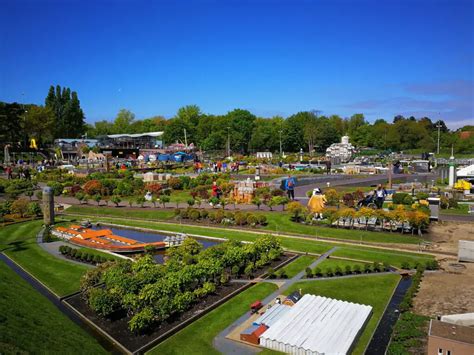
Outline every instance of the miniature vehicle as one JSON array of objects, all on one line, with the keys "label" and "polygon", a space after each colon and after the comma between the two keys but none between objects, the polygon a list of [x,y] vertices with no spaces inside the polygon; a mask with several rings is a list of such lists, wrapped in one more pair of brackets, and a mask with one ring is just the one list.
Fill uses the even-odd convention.
[{"label": "miniature vehicle", "polygon": [[251,307],[251,313],[253,314],[259,312],[257,311],[263,307],[263,306],[261,302],[262,301],[255,301],[255,302],[251,304],[250,309]]}]

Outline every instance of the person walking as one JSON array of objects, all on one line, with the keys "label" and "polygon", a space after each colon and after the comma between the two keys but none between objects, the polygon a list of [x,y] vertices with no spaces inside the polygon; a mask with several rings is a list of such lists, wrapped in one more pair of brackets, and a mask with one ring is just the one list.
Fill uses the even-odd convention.
[{"label": "person walking", "polygon": [[294,178],[293,178],[290,174],[286,180],[285,179],[285,184],[284,186],[287,193],[289,199],[294,200],[295,200],[294,187],[295,189],[296,182]]},{"label": "person walking", "polygon": [[377,188],[374,192],[375,196],[375,203],[378,209],[382,209],[383,205],[383,204],[388,193],[387,192],[384,187],[380,184],[379,184]]},{"label": "person walking", "polygon": [[6,173],[9,181],[10,180],[12,179],[12,170],[11,166],[7,166],[5,170]]}]

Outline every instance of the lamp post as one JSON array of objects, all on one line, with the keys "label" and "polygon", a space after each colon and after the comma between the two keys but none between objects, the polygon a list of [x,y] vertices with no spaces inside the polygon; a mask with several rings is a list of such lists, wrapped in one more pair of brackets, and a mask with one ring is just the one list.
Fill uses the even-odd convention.
[{"label": "lamp post", "polygon": [[440,128],[443,126],[439,123],[441,122],[439,120],[436,126],[438,129],[437,146],[437,155],[439,155],[440,151]]},{"label": "lamp post", "polygon": [[279,135],[280,141],[279,139],[280,147],[280,156],[281,158],[283,154],[282,151],[282,130],[279,130]]},{"label": "lamp post", "polygon": [[227,130],[227,157],[231,156],[230,155],[230,128],[228,125]]}]

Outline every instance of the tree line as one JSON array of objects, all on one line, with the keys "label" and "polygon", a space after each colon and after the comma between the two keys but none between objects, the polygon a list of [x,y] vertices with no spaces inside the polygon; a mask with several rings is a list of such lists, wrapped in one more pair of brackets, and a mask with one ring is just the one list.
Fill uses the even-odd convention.
[{"label": "tree line", "polygon": [[80,138],[86,131],[85,116],[80,104],[77,92],[73,91],[70,88],[58,86],[51,86],[44,105],[25,104],[0,102],[0,140],[2,142],[25,147],[28,146],[31,139],[35,139],[38,145],[52,142],[55,138]]},{"label": "tree line", "polygon": [[102,135],[118,133],[141,133],[155,131],[164,131],[163,139],[166,144],[181,142],[193,143],[203,150],[226,150],[229,143],[231,151],[245,154],[250,152],[263,151],[279,152],[280,146],[284,152],[295,152],[302,149],[306,152],[322,152],[333,143],[340,142],[342,135],[349,135],[351,143],[358,147],[368,147],[384,150],[398,151],[412,149],[421,149],[425,151],[436,151],[439,124],[440,132],[440,147],[450,147],[454,145],[456,153],[469,153],[473,151],[474,143],[473,137],[463,140],[459,139],[459,131],[474,130],[474,126],[466,126],[456,131],[450,131],[443,120],[434,121],[427,117],[420,118],[396,116],[391,123],[381,118],[370,124],[362,114],[355,114],[348,118],[343,118],[337,115],[324,116],[315,111],[299,112],[286,118],[278,116],[268,118],[258,117],[247,110],[235,109],[224,115],[204,114],[197,105],[189,105],[179,109],[175,116],[170,119],[158,116],[136,121],[134,113],[125,109],[121,110],[113,121],[99,121],[87,127],[88,136],[95,137]]},{"label": "tree line", "polygon": [[197,105],[184,106],[170,119],[158,116],[138,120],[130,110],[121,109],[113,121],[101,120],[91,124],[86,124],[77,93],[66,87],[51,86],[43,106],[0,102],[0,141],[28,146],[29,139],[34,138],[40,144],[49,143],[58,138],[81,138],[85,133],[90,138],[96,138],[104,135],[118,133],[142,133],[156,131],[164,131],[163,141],[167,144],[182,142],[193,143],[205,151],[226,150],[228,143],[232,152],[246,154],[250,152],[263,151],[277,152],[281,149],[285,152],[295,152],[302,149],[306,152],[324,152],[328,146],[339,141],[343,135],[349,135],[351,143],[359,147],[371,147],[376,149],[397,151],[411,149],[420,149],[424,151],[435,151],[437,146],[438,124],[440,128],[440,146],[446,148],[454,145],[456,153],[472,153],[474,148],[474,136],[461,140],[458,131],[474,130],[474,126],[466,126],[454,132],[449,130],[443,120],[433,120],[428,117],[421,118],[397,116],[390,122],[380,118],[372,123],[368,122],[363,114],[355,114],[347,118],[336,115],[321,115],[319,111],[302,111],[285,118],[278,115],[270,118],[258,117],[245,109],[235,109],[224,115],[204,114]]}]

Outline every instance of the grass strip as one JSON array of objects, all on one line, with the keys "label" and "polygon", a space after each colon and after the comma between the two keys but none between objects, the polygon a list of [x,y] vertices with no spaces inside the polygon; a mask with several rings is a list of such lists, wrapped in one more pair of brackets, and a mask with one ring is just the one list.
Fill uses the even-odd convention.
[{"label": "grass strip", "polygon": [[301,271],[305,270],[310,264],[316,260],[317,259],[313,256],[305,255],[299,257],[294,261],[289,264],[283,268],[281,269],[285,271],[285,272],[289,279],[290,278],[291,278],[298,274]]},{"label": "grass strip", "polygon": [[5,354],[38,353],[42,353],[75,354],[102,354],[106,352],[97,341],[63,314],[50,302],[30,285],[0,261],[0,283],[2,287],[2,297],[0,297],[0,353]]},{"label": "grass strip", "polygon": [[88,270],[88,267],[66,261],[58,258],[50,254],[39,247],[36,241],[36,236],[42,226],[42,221],[34,221],[8,226],[0,230],[0,250],[4,253],[60,296],[74,292],[78,290],[81,276]]}]

